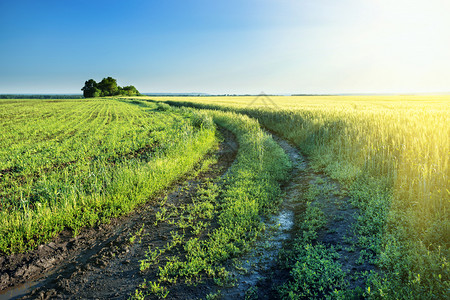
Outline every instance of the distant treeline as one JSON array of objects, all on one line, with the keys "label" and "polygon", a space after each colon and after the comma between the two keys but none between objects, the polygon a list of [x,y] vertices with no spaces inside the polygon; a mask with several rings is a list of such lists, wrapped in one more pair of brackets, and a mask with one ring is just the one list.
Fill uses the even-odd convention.
[{"label": "distant treeline", "polygon": [[132,85],[123,87],[118,86],[116,79],[110,77],[106,77],[108,78],[103,78],[98,84],[93,78],[86,81],[84,86],[81,90],[83,91],[83,95],[85,98],[100,97],[121,95],[124,96],[137,96],[141,95],[139,91]]},{"label": "distant treeline", "polygon": [[0,99],[82,99],[83,97],[82,95],[78,94],[0,94]]}]

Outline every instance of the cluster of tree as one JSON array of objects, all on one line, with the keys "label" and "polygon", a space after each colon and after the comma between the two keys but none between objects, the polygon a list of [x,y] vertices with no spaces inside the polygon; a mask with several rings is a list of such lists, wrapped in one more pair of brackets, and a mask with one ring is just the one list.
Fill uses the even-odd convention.
[{"label": "cluster of tree", "polygon": [[97,97],[114,96],[118,95],[131,96],[136,96],[140,95],[139,91],[132,85],[123,87],[118,86],[115,78],[109,77],[101,79],[103,80],[98,83],[92,79],[87,80],[84,86],[81,90],[83,91],[83,96],[86,98]]}]

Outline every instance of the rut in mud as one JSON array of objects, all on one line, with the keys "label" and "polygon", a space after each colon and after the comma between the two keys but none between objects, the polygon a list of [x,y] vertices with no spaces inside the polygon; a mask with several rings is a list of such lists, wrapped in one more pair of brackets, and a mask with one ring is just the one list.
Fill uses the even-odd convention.
[{"label": "rut in mud", "polygon": [[231,287],[221,289],[219,293],[225,299],[275,299],[280,298],[278,288],[290,279],[290,270],[281,266],[279,260],[281,252],[291,249],[296,238],[301,232],[301,222],[303,222],[307,195],[313,186],[317,187],[318,191],[314,196],[313,205],[320,207],[327,221],[326,225],[318,231],[318,237],[315,243],[321,243],[328,247],[334,247],[340,256],[338,260],[347,274],[348,289],[364,288],[364,279],[354,275],[359,272],[373,270],[374,266],[366,262],[357,262],[362,249],[356,246],[357,238],[353,232],[353,226],[356,221],[358,210],[351,205],[349,198],[339,184],[322,173],[314,171],[299,150],[284,139],[272,134],[274,139],[289,156],[292,162],[291,180],[283,187],[285,195],[278,213],[263,219],[268,229],[264,237],[258,242],[253,250],[243,257],[233,260],[228,266],[233,269],[235,285]]},{"label": "rut in mud", "polygon": [[[166,223],[161,223],[155,226],[156,220],[155,216],[161,207],[155,204],[163,199],[167,205],[178,205],[188,203],[201,185],[215,178],[220,178],[232,164],[237,153],[238,145],[235,137],[230,131],[219,128],[224,140],[219,146],[217,163],[211,166],[208,170],[189,180],[176,183],[173,189],[146,205],[139,208],[129,216],[113,220],[108,224],[102,225],[96,228],[85,229],[75,239],[70,232],[64,232],[53,241],[30,253],[14,255],[0,258],[0,269],[5,272],[1,276],[1,290],[0,299],[46,299],[50,298],[111,299],[127,299],[143,281],[140,271],[140,262],[149,248],[160,247],[165,245],[170,234],[177,226]],[[202,291],[195,291],[192,298],[205,296],[210,290],[206,289]],[[177,291],[171,292],[171,297],[176,297]],[[181,290],[179,298],[185,298]]]}]

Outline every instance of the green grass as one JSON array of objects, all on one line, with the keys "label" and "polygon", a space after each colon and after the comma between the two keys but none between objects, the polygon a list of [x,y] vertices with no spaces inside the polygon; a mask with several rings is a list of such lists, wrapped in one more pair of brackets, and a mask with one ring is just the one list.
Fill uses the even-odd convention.
[{"label": "green grass", "polygon": [[7,254],[26,251],[50,239],[67,227],[76,234],[83,226],[93,226],[129,212],[187,172],[209,151],[217,144],[214,126],[210,117],[202,113],[188,111],[178,112],[158,110],[157,105],[138,102],[127,102],[110,99],[71,101],[20,101],[0,103],[0,150],[1,189],[0,232],[0,253]]},{"label": "green grass", "polygon": [[280,261],[282,266],[290,270],[291,279],[277,289],[281,299],[348,299],[353,293],[347,290],[348,284],[346,277],[349,275],[343,270],[343,266],[338,261],[339,255],[335,249],[317,242],[317,232],[325,227],[327,221],[322,210],[310,202],[310,190],[315,190],[316,186],[311,183],[310,188],[304,197],[306,202],[306,206],[299,232],[299,233],[293,244],[292,248],[283,250],[280,256]]},{"label": "green grass", "polygon": [[321,244],[315,245],[310,244],[296,243],[295,255],[291,272],[292,280],[285,284],[279,288],[280,296],[287,299],[313,299],[338,298],[345,293],[346,283],[345,279],[346,273],[342,270],[342,266],[336,261],[338,254],[333,248],[328,248]]}]

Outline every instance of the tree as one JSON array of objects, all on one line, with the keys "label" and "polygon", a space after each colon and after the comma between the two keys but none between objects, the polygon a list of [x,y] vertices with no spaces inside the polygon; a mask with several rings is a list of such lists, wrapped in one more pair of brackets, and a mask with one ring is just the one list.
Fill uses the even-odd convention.
[{"label": "tree", "polygon": [[140,94],[139,92],[134,86],[130,85],[131,86],[127,86],[123,87],[122,91],[122,95],[133,96],[139,96]]},{"label": "tree", "polygon": [[118,94],[118,87],[116,79],[115,79],[111,77],[107,77],[107,78],[102,79],[102,81],[98,83],[98,87],[101,91],[101,96],[113,96]]},{"label": "tree", "polygon": [[98,85],[95,80],[91,79],[89,79],[89,80],[85,82],[85,86],[81,89],[83,92],[83,96],[86,98],[94,97],[98,97],[100,95],[100,91],[97,87]]}]

